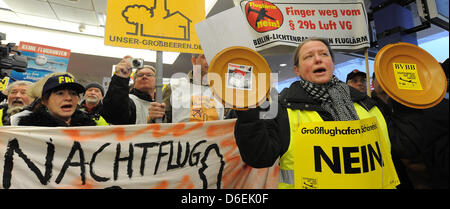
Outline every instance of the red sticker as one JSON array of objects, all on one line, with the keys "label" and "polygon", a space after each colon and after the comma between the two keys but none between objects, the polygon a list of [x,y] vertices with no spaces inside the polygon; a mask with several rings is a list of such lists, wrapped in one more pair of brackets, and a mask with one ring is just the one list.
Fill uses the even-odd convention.
[{"label": "red sticker", "polygon": [[253,0],[255,1],[248,2],[245,7],[246,15],[248,21],[252,28],[256,31],[261,33],[274,30],[280,28],[283,23],[283,16],[281,12],[278,7],[271,3],[267,1],[261,0]]}]

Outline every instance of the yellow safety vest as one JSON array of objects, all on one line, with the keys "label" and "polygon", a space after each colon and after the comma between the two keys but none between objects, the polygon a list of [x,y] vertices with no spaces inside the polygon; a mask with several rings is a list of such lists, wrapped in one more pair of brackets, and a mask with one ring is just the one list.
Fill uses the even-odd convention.
[{"label": "yellow safety vest", "polygon": [[[316,122],[323,122],[323,121],[319,114],[315,111],[299,110],[295,110],[288,108],[287,109],[290,127],[290,142],[288,150],[281,156],[280,161],[280,172],[279,185],[278,183],[280,189],[293,189],[295,184],[294,183],[294,153],[295,151],[293,147],[294,142],[295,134],[301,123]],[[381,126],[382,134],[388,149],[389,153],[389,159],[385,159],[391,161],[390,157],[390,144],[388,132],[386,123],[382,114],[377,107],[373,107],[369,112],[357,103],[353,103],[357,113],[360,119],[364,119],[376,117],[377,122]],[[398,179],[396,173],[395,174],[395,178]],[[309,140],[307,139],[301,139],[304,140]]]},{"label": "yellow safety vest", "polygon": [[96,126],[107,126],[110,124],[101,116],[97,118],[94,118],[94,120],[96,124]]},{"label": "yellow safety vest", "polygon": [[4,108],[0,109],[0,126],[3,126],[2,117],[3,119],[3,109]]}]

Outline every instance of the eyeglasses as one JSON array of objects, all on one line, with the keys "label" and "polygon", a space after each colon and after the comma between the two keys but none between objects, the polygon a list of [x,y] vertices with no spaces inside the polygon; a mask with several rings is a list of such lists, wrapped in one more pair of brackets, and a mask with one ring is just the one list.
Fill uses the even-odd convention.
[{"label": "eyeglasses", "polygon": [[138,73],[137,72],[136,77],[143,77],[144,76],[149,77],[153,77],[156,75],[149,73]]}]

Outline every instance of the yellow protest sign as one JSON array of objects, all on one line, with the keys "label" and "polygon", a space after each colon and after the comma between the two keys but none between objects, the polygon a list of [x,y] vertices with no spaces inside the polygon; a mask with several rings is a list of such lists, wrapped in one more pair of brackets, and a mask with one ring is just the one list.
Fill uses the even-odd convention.
[{"label": "yellow protest sign", "polygon": [[191,98],[190,117],[190,121],[206,121],[217,120],[218,118],[218,114],[216,108],[216,101],[212,98],[207,96],[193,95]]},{"label": "yellow protest sign", "polygon": [[419,77],[416,64],[408,63],[393,63],[393,65],[394,73],[398,88],[400,89],[413,90],[423,90]]},{"label": "yellow protest sign", "polygon": [[195,31],[195,24],[205,19],[204,0],[192,0],[188,1],[182,0],[155,0],[151,1],[145,0],[128,0],[126,1],[108,1],[107,18],[105,29],[105,44],[115,46],[130,48],[136,48],[149,49],[157,51],[169,51],[189,53],[203,53],[201,48],[200,43]]},{"label": "yellow protest sign", "polygon": [[0,91],[1,91],[5,90],[9,82],[9,77],[6,76],[1,80],[0,85]]},{"label": "yellow protest sign", "polygon": [[337,189],[341,188],[354,189],[369,189],[394,188],[399,182],[391,157],[390,152],[386,143],[382,136],[381,129],[375,117],[354,121],[335,121],[304,123],[301,124],[295,134],[294,174],[295,188],[316,188]]}]

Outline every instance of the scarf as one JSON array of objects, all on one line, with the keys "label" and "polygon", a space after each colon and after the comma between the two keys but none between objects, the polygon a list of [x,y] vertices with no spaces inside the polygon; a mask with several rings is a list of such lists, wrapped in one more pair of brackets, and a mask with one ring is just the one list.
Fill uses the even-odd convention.
[{"label": "scarf", "polygon": [[308,81],[304,80],[300,80],[300,84],[307,93],[310,96],[316,101],[320,103],[322,108],[327,112],[330,113],[335,121],[341,121],[360,120],[353,105],[353,103],[350,97],[350,90],[348,85],[342,82],[334,76],[333,76],[331,80],[324,84],[318,84]]}]

